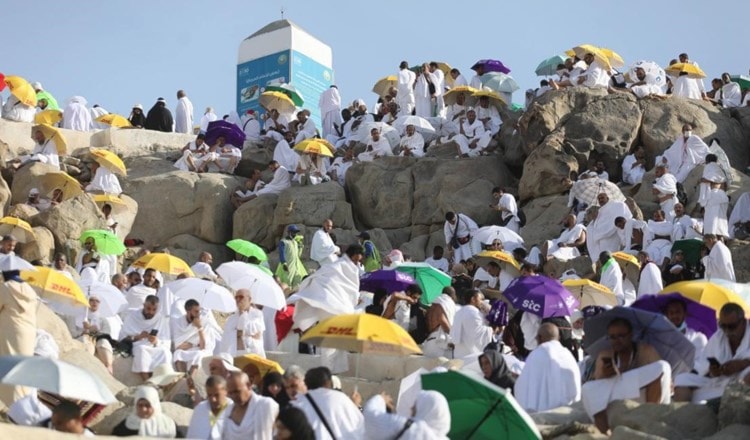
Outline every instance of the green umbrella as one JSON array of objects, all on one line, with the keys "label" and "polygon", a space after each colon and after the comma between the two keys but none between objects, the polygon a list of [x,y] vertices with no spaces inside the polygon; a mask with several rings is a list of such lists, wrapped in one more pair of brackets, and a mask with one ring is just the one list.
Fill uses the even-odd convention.
[{"label": "green umbrella", "polygon": [[684,239],[675,241],[671,249],[671,254],[678,250],[682,251],[684,255],[684,262],[693,266],[697,265],[701,259],[701,249],[703,245],[703,241],[699,239]]},{"label": "green umbrella", "polygon": [[556,74],[557,70],[557,66],[564,63],[567,57],[559,55],[556,55],[547,59],[546,59],[539,64],[534,72],[539,76],[551,76]]},{"label": "green umbrella", "polygon": [[443,288],[451,285],[452,279],[450,276],[426,263],[404,263],[397,266],[396,270],[410,275],[415,279],[422,290],[423,294],[420,301],[427,306],[442,293]]},{"label": "green umbrella", "polygon": [[287,95],[293,102],[297,107],[302,107],[304,103],[304,99],[292,84],[282,84],[277,86],[275,85],[265,87],[265,91],[275,91],[283,93]]},{"label": "green umbrella", "polygon": [[262,262],[267,260],[268,258],[265,252],[262,248],[255,244],[249,241],[241,239],[233,239],[226,243],[226,246],[233,250],[237,253],[246,257],[255,257],[258,261]]},{"label": "green umbrella", "polygon": [[251,263],[247,263],[250,264],[250,265],[258,268],[265,273],[270,276],[273,277],[275,276],[271,270],[264,266],[260,265],[253,264]]},{"label": "green umbrella", "polygon": [[475,378],[459,371],[442,372],[421,375],[422,389],[427,390],[435,390],[444,395],[448,402],[451,415],[451,427],[449,439],[487,439],[498,440],[507,439],[511,440],[542,439],[541,435],[533,421],[512,396],[511,392],[501,388],[482,378]]},{"label": "green umbrella", "polygon": [[83,232],[80,238],[81,244],[85,243],[88,238],[93,238],[97,252],[104,255],[119,255],[125,252],[126,248],[122,240],[111,232],[104,230],[88,230]]},{"label": "green umbrella", "polygon": [[743,90],[750,89],[750,78],[749,76],[739,75],[734,75],[730,77],[730,78],[732,82],[735,82],[739,84],[741,89]]}]

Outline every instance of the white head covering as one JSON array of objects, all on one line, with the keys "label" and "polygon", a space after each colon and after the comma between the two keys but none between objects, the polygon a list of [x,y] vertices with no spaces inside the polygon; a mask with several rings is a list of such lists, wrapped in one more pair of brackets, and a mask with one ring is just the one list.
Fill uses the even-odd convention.
[{"label": "white head covering", "polygon": [[415,404],[415,420],[423,421],[429,425],[432,430],[439,436],[446,436],[450,430],[451,418],[449,407],[446,399],[440,392],[430,390],[430,391],[421,390],[417,396]]},{"label": "white head covering", "polygon": [[37,356],[53,359],[59,359],[59,347],[52,335],[46,331],[41,329],[37,329],[35,342],[34,355]]},{"label": "white head covering", "polygon": [[35,91],[43,91],[44,89],[41,83],[39,82],[34,82],[33,84],[32,82],[32,87],[33,87]]},{"label": "white head covering", "polygon": [[[131,430],[137,430],[139,436],[153,437],[174,438],[176,435],[176,424],[172,419],[162,413],[162,409],[160,404],[158,391],[154,388],[150,386],[140,386],[137,390],[134,397],[134,406],[131,412],[125,420],[126,427]],[[137,416],[137,405],[140,399],[147,400],[153,409],[153,415],[147,419],[142,419]]]},{"label": "white head covering", "polygon": [[142,104],[138,103],[137,105],[136,103],[133,107],[134,109],[138,108],[137,109],[143,110],[143,108]]},{"label": "white head covering", "polygon": [[15,425],[30,426],[36,426],[40,423],[52,417],[52,411],[39,400],[36,390],[31,390],[30,394],[14,402],[10,407],[8,412],[8,416]]}]

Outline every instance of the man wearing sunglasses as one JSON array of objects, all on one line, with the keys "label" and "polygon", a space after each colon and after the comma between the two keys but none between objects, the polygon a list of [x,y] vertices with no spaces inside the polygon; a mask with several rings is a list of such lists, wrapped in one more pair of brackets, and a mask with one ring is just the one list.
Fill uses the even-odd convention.
[{"label": "man wearing sunglasses", "polygon": [[696,361],[696,367],[694,372],[681,374],[675,377],[675,401],[690,401],[697,403],[722,396],[725,388],[731,380],[738,378],[742,379],[750,375],[750,334],[747,330],[747,322],[744,309],[736,303],[727,303],[721,308],[718,321],[719,329],[709,338],[708,343],[700,359]]}]

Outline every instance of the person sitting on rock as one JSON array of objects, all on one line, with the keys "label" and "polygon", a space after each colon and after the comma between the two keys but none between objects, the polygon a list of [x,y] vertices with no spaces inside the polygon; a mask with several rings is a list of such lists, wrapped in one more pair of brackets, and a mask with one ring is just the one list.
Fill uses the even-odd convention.
[{"label": "person sitting on rock", "polygon": [[245,183],[244,188],[240,187],[236,187],[234,192],[230,196],[230,201],[233,207],[236,209],[247,201],[251,200],[258,190],[260,190],[266,184],[261,179],[261,169],[253,169],[250,177]]},{"label": "person sitting on rock", "polygon": [[631,322],[626,319],[617,317],[611,320],[607,327],[607,335],[611,347],[600,352],[595,361],[594,379],[582,385],[582,399],[584,408],[602,434],[609,431],[607,407],[611,401],[627,399],[641,400],[641,392],[645,389],[645,403],[669,403],[671,391],[671,366],[663,360],[655,349],[646,343],[633,341],[633,328]]},{"label": "person sitting on rock", "polygon": [[205,167],[203,167],[205,155],[209,152],[209,147],[205,143],[205,134],[199,134],[194,141],[192,141],[185,145],[182,150],[182,157],[174,163],[174,166],[179,169],[185,171],[191,171],[200,173],[205,171]]},{"label": "person sitting on rock", "polygon": [[392,148],[389,142],[382,134],[379,128],[372,128],[370,132],[370,138],[367,142],[366,150],[358,155],[357,159],[361,162],[371,161],[380,157],[393,156]]},{"label": "person sitting on rock", "polygon": [[122,192],[122,188],[116,175],[106,168],[100,165],[98,162],[94,161],[90,165],[91,172],[94,176],[90,183],[86,186],[85,191],[92,193],[100,193],[116,195],[120,195]]},{"label": "person sitting on rock", "polygon": [[483,123],[477,119],[477,113],[472,107],[466,111],[466,117],[459,118],[459,133],[451,138],[457,145],[457,149],[458,157],[475,157],[480,155],[489,144],[491,140],[491,133],[485,130]]},{"label": "person sitting on rock", "polygon": [[54,431],[74,434],[85,437],[93,437],[94,435],[84,424],[81,412],[81,407],[71,401],[63,400],[52,410],[52,415],[48,425]]},{"label": "person sitting on rock", "polygon": [[136,391],[134,398],[134,406],[130,414],[119,424],[112,430],[112,435],[120,437],[139,435],[138,436],[162,438],[176,438],[177,432],[177,427],[175,421],[168,416],[163,414],[158,391],[154,388],[150,386],[140,386]]},{"label": "person sitting on rock", "polygon": [[406,126],[406,131],[404,136],[402,136],[399,144],[400,156],[417,157],[424,157],[424,140],[421,134],[416,131],[415,126],[410,124]]},{"label": "person sitting on rock", "polygon": [[129,339],[133,345],[132,352],[133,356],[132,371],[139,374],[145,382],[157,366],[166,363],[172,363],[172,354],[170,348],[171,344],[167,319],[163,314],[159,313],[159,298],[154,295],[150,295],[145,298],[142,308],[133,310],[127,315],[122,328],[121,335]]},{"label": "person sitting on rock", "polygon": [[29,155],[23,155],[8,162],[8,165],[15,170],[25,165],[37,162],[48,164],[58,169],[60,166],[59,155],[55,140],[50,137],[48,138],[39,126],[34,126],[32,138],[35,142],[34,148]]},{"label": "person sitting on rock", "polygon": [[631,185],[637,185],[641,183],[645,172],[645,149],[639,145],[634,148],[633,152],[625,157],[622,164],[622,178],[624,183]]}]

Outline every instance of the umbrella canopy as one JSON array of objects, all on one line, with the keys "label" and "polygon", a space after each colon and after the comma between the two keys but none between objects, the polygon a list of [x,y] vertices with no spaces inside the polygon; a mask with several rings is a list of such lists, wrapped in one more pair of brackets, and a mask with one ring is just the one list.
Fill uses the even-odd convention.
[{"label": "umbrella canopy", "polygon": [[468,86],[458,86],[451,89],[445,93],[444,98],[444,102],[446,106],[452,105],[456,103],[458,95],[462,95],[465,97],[465,101],[464,105],[469,106],[473,106],[476,102],[476,98],[473,97],[474,93],[478,92],[479,90],[475,88]]},{"label": "umbrella canopy", "polygon": [[612,255],[618,263],[621,269],[626,276],[634,285],[638,285],[640,274],[640,263],[636,257],[625,252],[614,252]]},{"label": "umbrella canopy", "polygon": [[267,261],[268,258],[264,250],[258,245],[246,240],[240,239],[234,239],[227,242],[226,246],[233,250],[237,253],[246,257],[252,257],[256,258],[260,262]]},{"label": "umbrella canopy", "polygon": [[406,273],[395,270],[375,270],[377,271],[368,272],[360,277],[360,291],[374,292],[379,289],[384,289],[389,293],[403,291],[411,285],[417,284],[416,280],[411,276]]},{"label": "umbrella canopy", "polygon": [[541,76],[551,76],[557,74],[557,66],[560,64],[564,64],[566,57],[561,55],[556,55],[542,61],[535,70],[536,75]]},{"label": "umbrella canopy", "polygon": [[40,181],[43,193],[47,194],[51,193],[56,189],[60,189],[63,193],[63,201],[77,196],[84,193],[79,181],[64,172],[49,172],[40,177]]},{"label": "umbrella canopy", "polygon": [[609,48],[599,47],[600,51],[604,54],[613,68],[621,68],[625,66],[624,59],[616,52]]},{"label": "umbrella canopy", "polygon": [[83,244],[90,238],[94,240],[97,252],[104,255],[120,255],[125,252],[125,247],[123,241],[112,232],[105,230],[88,230],[83,232],[80,238],[80,242]]},{"label": "umbrella canopy", "polygon": [[499,264],[502,270],[507,271],[511,276],[516,277],[520,276],[520,266],[518,263],[510,253],[502,251],[482,251],[474,257],[475,261],[478,266],[485,266],[490,262],[494,262]]},{"label": "umbrella canopy", "polygon": [[387,139],[392,148],[398,145],[400,141],[400,137],[398,131],[394,127],[383,122],[365,122],[357,128],[355,140],[365,143],[369,142],[372,130],[377,129],[380,133],[381,137]]},{"label": "umbrella canopy", "polygon": [[7,216],[0,219],[0,236],[10,235],[18,241],[22,243],[28,243],[36,240],[36,237],[30,224],[23,220],[13,217]]},{"label": "umbrella canopy", "polygon": [[245,288],[251,291],[253,302],[277,310],[283,310],[286,306],[286,299],[282,289],[276,282],[273,277],[262,270],[260,266],[250,264],[242,262],[237,261],[224,263],[218,267],[216,271],[226,282],[232,289],[237,290]]},{"label": "umbrella canopy", "polygon": [[32,132],[37,131],[41,131],[44,135],[46,139],[51,139],[55,142],[57,153],[64,156],[67,152],[67,142],[58,129],[49,125],[44,124],[40,124],[33,127]]},{"label": "umbrella canopy", "polygon": [[209,122],[207,130],[205,134],[205,142],[209,145],[214,145],[219,137],[224,137],[227,144],[242,149],[246,138],[244,131],[239,127],[236,124],[222,120],[218,120]]},{"label": "umbrella canopy", "polygon": [[118,196],[110,194],[97,194],[92,197],[94,201],[101,210],[104,205],[109,205],[112,209],[111,214],[116,218],[120,215],[128,211],[128,207],[124,200]]},{"label": "umbrella canopy", "polygon": [[534,422],[515,400],[510,390],[503,389],[480,377],[476,377],[459,371],[447,371],[449,372],[423,374],[421,377],[422,389],[437,391],[444,395],[449,405],[451,416],[451,427],[448,437],[454,439],[487,439],[500,440],[541,439],[542,437]]},{"label": "umbrella canopy", "polygon": [[166,274],[175,275],[179,275],[186,274],[192,277],[194,275],[189,265],[183,260],[178,257],[165,253],[151,253],[138,258],[135,262],[131,263],[133,267],[145,269],[153,269]]},{"label": "umbrella canopy", "polygon": [[4,89],[6,86],[5,79],[5,75],[1,73],[0,74],[0,91],[4,90]]},{"label": "umbrella canopy", "polygon": [[379,96],[383,96],[387,95],[390,88],[397,86],[398,79],[396,75],[391,75],[382,78],[377,81],[373,86],[372,91]]},{"label": "umbrella canopy", "polygon": [[583,60],[586,54],[590,53],[594,56],[595,60],[599,62],[605,70],[611,70],[612,66],[609,58],[607,55],[607,53],[600,48],[596,46],[588,44],[582,44],[584,45],[577,46],[572,49],[574,55]]},{"label": "umbrella canopy", "polygon": [[197,300],[202,307],[224,313],[234,313],[237,309],[233,293],[227,289],[213,282],[197,278],[184,278],[166,284],[166,286],[175,296],[186,300],[191,299]]},{"label": "umbrella canopy", "polygon": [[578,299],[580,303],[579,307],[582,309],[588,306],[608,306],[615,307],[618,303],[616,296],[610,289],[605,286],[587,279],[571,279],[563,281],[563,286],[567,289]]},{"label": "umbrella canopy", "polygon": [[667,305],[671,302],[676,301],[682,302],[686,307],[686,315],[685,322],[688,328],[702,333],[709,338],[716,332],[717,328],[716,312],[711,308],[685,297],[678,293],[667,293],[658,295],[643,295],[629,307],[658,313],[665,314]]},{"label": "umbrella canopy", "polygon": [[421,350],[410,335],[400,326],[392,321],[370,314],[345,314],[326,319],[309,329],[303,336],[300,341],[322,347],[333,348],[364,354],[399,356],[414,354],[421,354]]},{"label": "umbrella canopy", "polygon": [[50,110],[44,110],[40,112],[36,113],[34,121],[37,124],[42,124],[53,125],[57,123],[62,120],[62,112],[58,109]]},{"label": "umbrella canopy", "polygon": [[592,205],[596,204],[598,194],[602,193],[606,193],[611,201],[624,202],[626,198],[618,186],[612,182],[598,178],[588,178],[579,180],[575,183],[571,190],[572,195],[582,202],[588,205]]},{"label": "umbrella canopy", "polygon": [[117,114],[110,113],[97,117],[95,121],[102,123],[115,127],[121,128],[126,127],[133,127],[129,120],[125,117]]},{"label": "umbrella canopy", "polygon": [[471,69],[476,71],[480,66],[484,68],[483,73],[494,72],[498,72],[506,74],[510,73],[511,70],[507,67],[499,60],[487,59],[481,59],[474,64]]},{"label": "umbrella canopy", "polygon": [[34,108],[37,104],[36,92],[29,82],[19,76],[11,76],[13,75],[4,77],[3,82],[9,89],[10,93],[14,96],[23,104]]},{"label": "umbrella canopy", "polygon": [[292,84],[285,83],[280,85],[271,85],[266,87],[265,90],[267,92],[279,92],[284,94],[291,99],[295,106],[300,107],[304,106],[304,99],[300,93]]},{"label": "umbrella canopy", "polygon": [[276,372],[280,374],[284,374],[284,369],[280,364],[272,360],[264,358],[256,354],[247,354],[245,355],[234,357],[234,366],[244,371],[249,366],[253,366],[257,371],[258,380],[261,380],[268,372]]},{"label": "umbrella canopy", "polygon": [[[503,243],[503,248],[511,251],[516,248],[524,246],[524,240],[519,234],[503,226],[493,226],[480,227],[473,235],[473,239],[482,245],[491,245],[494,241],[498,240]],[[478,249],[482,249],[479,245]]]},{"label": "umbrella canopy", "polygon": [[646,75],[645,81],[650,84],[654,84],[660,87],[666,87],[666,73],[657,62],[642,60],[632,65],[628,71],[626,72],[630,78],[632,83],[638,81],[636,71],[636,69],[640,68],[644,70]]},{"label": "umbrella canopy", "polygon": [[443,288],[451,285],[452,281],[450,276],[426,263],[403,263],[395,267],[397,271],[408,274],[415,280],[422,290],[423,293],[420,299],[421,303],[428,305],[442,293]]},{"label": "umbrella canopy", "polygon": [[0,383],[11,385],[31,387],[69,399],[76,399],[105,405],[118,401],[104,382],[95,375],[84,369],[59,360],[38,356],[2,356],[0,360]]},{"label": "umbrella canopy", "polygon": [[623,307],[619,306],[584,321],[584,346],[588,354],[595,358],[600,351],[610,347],[607,331],[607,327],[610,321],[615,318],[623,318],[628,320],[633,328],[632,336],[634,341],[646,343],[654,347],[661,357],[670,364],[674,375],[692,370],[694,362],[695,347],[664,315],[629,307]]},{"label": "umbrella canopy", "polygon": [[693,64],[689,63],[676,63],[669,66],[665,69],[665,73],[677,76],[685,74],[690,78],[699,79],[706,78],[706,74],[697,66]]},{"label": "umbrella canopy", "polygon": [[508,93],[512,93],[520,89],[520,88],[514,79],[509,75],[499,72],[484,73],[480,78],[482,82],[483,87],[492,89],[497,92]]},{"label": "umbrella canopy", "polygon": [[703,239],[694,239],[690,238],[681,240],[674,241],[670,252],[673,254],[675,251],[680,250],[683,252],[685,264],[696,265],[701,261],[701,250],[703,246]]},{"label": "umbrella canopy", "polygon": [[324,139],[316,138],[310,138],[299,143],[294,146],[294,150],[303,153],[316,154],[332,158],[336,148],[331,143]]},{"label": "umbrella canopy", "polygon": [[14,255],[4,255],[0,257],[0,271],[5,271],[28,270],[33,271],[37,268],[29,263],[23,259]]},{"label": "umbrella canopy", "polygon": [[112,172],[124,176],[128,175],[124,162],[113,152],[106,150],[93,148],[90,152],[95,161],[105,168]]},{"label": "umbrella canopy", "polygon": [[732,82],[735,82],[739,84],[741,89],[743,90],[750,89],[750,76],[740,75],[732,75],[730,78]]},{"label": "umbrella canopy", "polygon": [[506,106],[505,100],[497,93],[491,90],[482,90],[475,93],[474,96],[477,100],[477,106],[480,106],[479,101],[484,97],[488,98],[489,106],[493,106],[499,111]]},{"label": "umbrella canopy", "polygon": [[405,116],[400,116],[394,121],[392,125],[399,133],[403,133],[408,125],[413,125],[416,130],[422,133],[435,133],[435,129],[430,122],[423,118],[419,116],[411,115]]},{"label": "umbrella canopy", "polygon": [[111,317],[116,315],[127,308],[128,304],[124,294],[113,285],[108,283],[103,283],[94,279],[82,280],[79,284],[87,298],[95,297],[100,300],[98,311],[99,315],[103,317]]},{"label": "umbrella canopy", "polygon": [[687,298],[709,307],[714,310],[718,319],[720,308],[725,304],[730,302],[738,304],[744,309],[747,314],[750,314],[750,308],[744,300],[738,295],[725,287],[719,285],[705,280],[694,280],[692,281],[681,281],[667,286],[659,293],[671,293],[675,292]]},{"label": "umbrella canopy", "polygon": [[570,316],[579,305],[579,300],[558,281],[542,275],[536,276],[524,276],[514,279],[502,293],[513,307],[536,315],[545,318],[560,316]]},{"label": "umbrella canopy", "polygon": [[22,270],[19,277],[33,287],[42,298],[67,305],[85,307],[89,306],[88,301],[81,289],[73,280],[67,277],[60,272],[50,268],[44,267],[34,267],[35,270]]},{"label": "umbrella canopy", "polygon": [[290,114],[295,112],[296,107],[292,99],[284,93],[272,91],[265,92],[260,95],[259,100],[260,105],[269,111],[274,109],[283,114]]},{"label": "umbrella canopy", "polygon": [[712,278],[711,282],[720,286],[728,289],[736,294],[744,300],[746,304],[750,305],[750,284],[744,283],[739,283],[727,280]]}]

